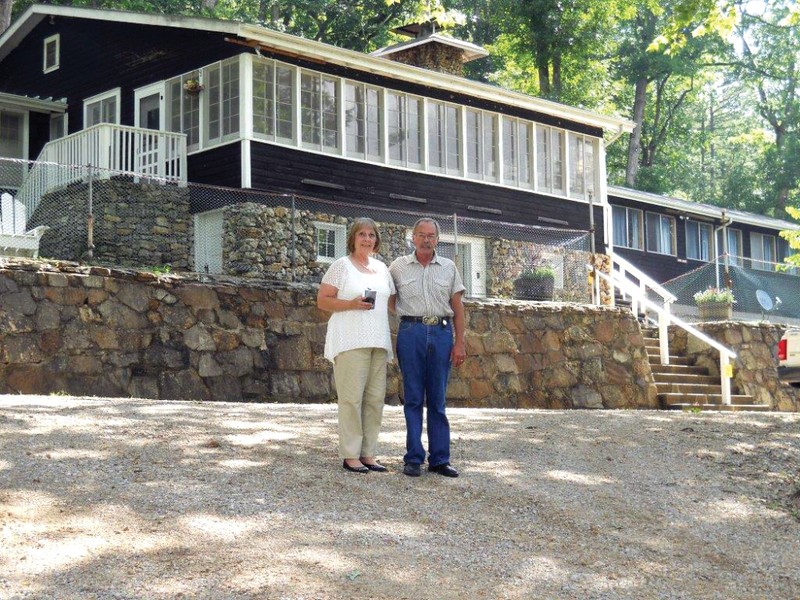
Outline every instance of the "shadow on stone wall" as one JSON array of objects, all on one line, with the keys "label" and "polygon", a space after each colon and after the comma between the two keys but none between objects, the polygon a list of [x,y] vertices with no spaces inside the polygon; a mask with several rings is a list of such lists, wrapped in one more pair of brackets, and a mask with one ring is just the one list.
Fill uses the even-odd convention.
[{"label": "shadow on stone wall", "polygon": [[[327,317],[315,307],[316,286],[228,277],[157,275],[138,271],[15,259],[0,269],[0,392],[46,393],[171,399],[270,402],[327,402],[335,400],[330,364],[322,357]],[[627,310],[577,304],[510,301],[466,302],[468,360],[452,376],[448,395],[452,405],[476,407],[543,408],[656,408],[657,399],[639,324]],[[401,393],[396,367],[390,367],[389,401],[396,401]]]}]

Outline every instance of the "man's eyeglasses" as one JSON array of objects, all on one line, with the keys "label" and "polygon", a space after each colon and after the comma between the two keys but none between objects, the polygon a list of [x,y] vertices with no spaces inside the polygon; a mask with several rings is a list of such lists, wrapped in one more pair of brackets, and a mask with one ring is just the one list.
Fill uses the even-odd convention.
[{"label": "man's eyeglasses", "polygon": [[434,240],[437,238],[437,234],[429,234],[418,233],[414,234],[418,239],[425,240]]}]

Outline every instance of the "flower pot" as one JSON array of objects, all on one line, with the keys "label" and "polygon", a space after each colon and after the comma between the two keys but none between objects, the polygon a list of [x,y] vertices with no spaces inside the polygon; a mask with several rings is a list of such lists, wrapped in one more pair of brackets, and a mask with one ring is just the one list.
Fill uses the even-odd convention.
[{"label": "flower pot", "polygon": [[515,299],[527,300],[548,301],[553,300],[554,294],[554,277],[528,277],[515,280],[514,285]]},{"label": "flower pot", "polygon": [[699,317],[704,320],[732,320],[732,304],[725,302],[708,302],[704,303],[698,304]]}]

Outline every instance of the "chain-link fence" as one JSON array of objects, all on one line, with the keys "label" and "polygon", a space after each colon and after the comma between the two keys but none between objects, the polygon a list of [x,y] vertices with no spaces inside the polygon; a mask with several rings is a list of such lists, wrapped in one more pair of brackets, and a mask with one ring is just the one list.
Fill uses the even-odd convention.
[{"label": "chain-link fence", "polygon": [[740,257],[730,256],[726,262],[724,255],[714,262],[709,263],[665,283],[664,287],[677,297],[673,309],[674,313],[684,317],[695,318],[698,313],[694,295],[710,288],[730,288],[734,297],[733,314],[736,319],[765,319],[776,322],[800,323],[800,304],[795,300],[800,287],[800,280],[797,276],[797,269],[782,264]]},{"label": "chain-link fence", "polygon": [[411,239],[413,225],[421,216],[435,218],[441,227],[437,251],[456,261],[470,297],[525,297],[525,284],[538,277],[549,280],[552,299],[585,302],[590,301],[586,265],[590,260],[590,243],[587,231],[521,225],[458,215],[440,215],[300,196],[178,182],[116,171],[0,159],[0,188],[3,192],[2,232],[15,235],[0,253],[34,255],[21,242],[35,239],[40,257],[105,265],[277,279],[302,282],[319,282],[330,262],[345,254],[348,227],[356,217],[368,216],[378,222],[382,239],[381,258],[387,263],[413,250]]}]

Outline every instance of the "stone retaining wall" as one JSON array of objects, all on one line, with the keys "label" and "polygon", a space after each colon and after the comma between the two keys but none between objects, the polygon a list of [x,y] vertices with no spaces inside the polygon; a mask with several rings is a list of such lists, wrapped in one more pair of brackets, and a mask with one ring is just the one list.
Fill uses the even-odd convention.
[{"label": "stone retaining wall", "polygon": [[[193,400],[326,402],[335,399],[330,364],[322,358],[327,316],[315,308],[316,286],[227,277],[156,275],[145,272],[13,259],[0,268],[0,393],[52,393]],[[616,408],[655,408],[658,402],[638,323],[627,310],[574,304],[497,301],[468,303],[468,361],[452,376],[448,394],[452,405],[479,407]],[[398,372],[392,365],[389,372],[389,401],[396,401],[400,392]]]},{"label": "stone retaining wall", "polygon": [[[800,391],[779,381],[777,373],[777,344],[785,330],[785,326],[776,324],[729,321],[696,323],[695,326],[709,336],[737,354],[733,364],[734,369],[732,382],[741,392],[752,396],[756,403],[769,405],[775,410],[797,412],[800,408]],[[719,376],[719,352],[681,329],[673,326],[669,331],[671,353],[684,352],[691,358],[693,363],[705,367],[715,376]]]},{"label": "stone retaining wall", "polygon": [[[135,267],[155,267],[166,265],[178,270],[193,270],[194,225],[190,214],[189,191],[187,187],[130,181],[126,176],[108,179],[99,179],[92,182],[92,212],[94,217],[93,238],[95,246],[93,259],[99,263]],[[64,188],[45,194],[29,222],[29,226],[46,225],[52,227],[40,242],[40,257],[57,257],[61,260],[81,260],[87,249],[87,219],[89,212],[89,183],[74,183]]]}]

